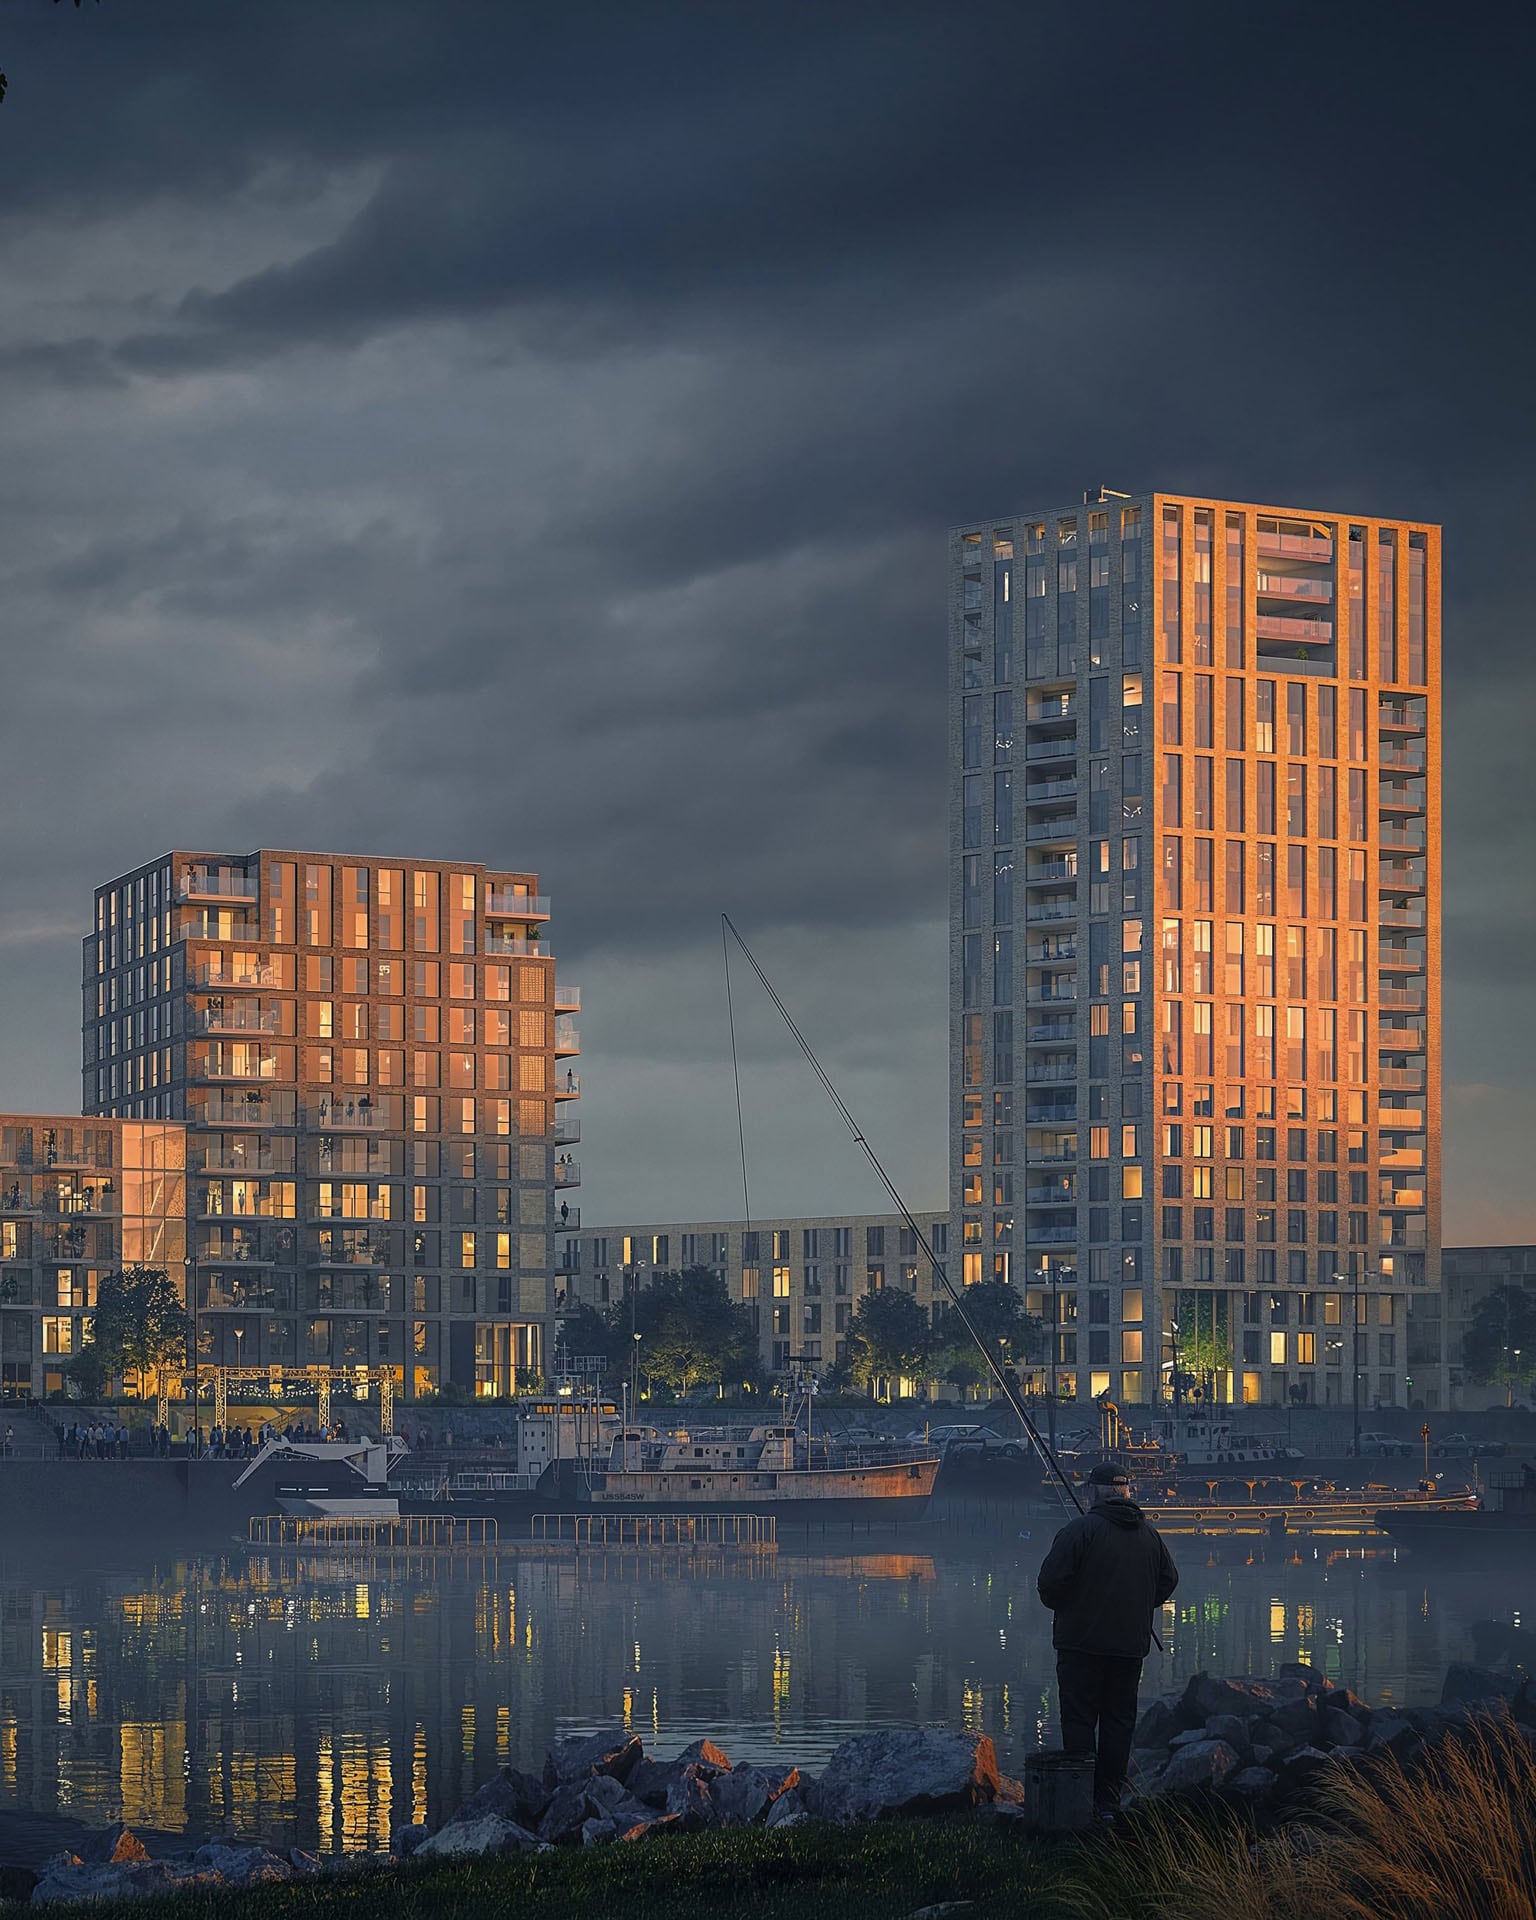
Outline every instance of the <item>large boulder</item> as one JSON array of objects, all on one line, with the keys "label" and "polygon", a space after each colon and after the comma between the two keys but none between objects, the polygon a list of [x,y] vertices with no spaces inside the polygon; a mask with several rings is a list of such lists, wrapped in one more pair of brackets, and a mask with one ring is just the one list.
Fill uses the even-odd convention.
[{"label": "large boulder", "polygon": [[146,1862],[150,1856],[144,1844],[125,1824],[119,1822],[87,1835],[75,1850],[76,1857],[86,1865],[117,1865]]},{"label": "large boulder", "polygon": [[157,1897],[175,1889],[180,1882],[171,1865],[161,1861],[132,1861],[121,1863],[90,1863],[68,1853],[52,1857],[45,1865],[30,1898],[32,1904],[71,1903],[84,1900],[127,1900]]},{"label": "large boulder", "polygon": [[1204,1731],[1208,1738],[1224,1741],[1240,1752],[1248,1746],[1252,1721],[1231,1713],[1222,1713],[1210,1716],[1206,1721]]},{"label": "large boulder", "polygon": [[392,1857],[401,1860],[411,1858],[431,1836],[431,1831],[426,1825],[412,1824],[399,1826],[391,1832],[389,1850]]},{"label": "large boulder", "polygon": [[1160,1748],[1169,1745],[1184,1724],[1174,1704],[1159,1699],[1153,1701],[1143,1710],[1136,1724],[1134,1739],[1137,1747]]},{"label": "large boulder", "polygon": [[716,1776],[710,1787],[710,1798],[720,1823],[727,1826],[753,1824],[765,1817],[775,1797],[766,1775],[753,1766],[741,1766],[728,1773]]},{"label": "large boulder", "polygon": [[215,1840],[200,1846],[192,1856],[191,1867],[194,1876],[215,1876],[218,1882],[229,1887],[251,1887],[286,1883],[298,1877],[289,1860],[265,1848]]},{"label": "large boulder", "polygon": [[714,1785],[727,1781],[731,1776],[716,1771],[713,1767],[691,1762],[681,1766],[668,1787],[664,1810],[677,1819],[683,1831],[695,1831],[703,1827],[718,1824],[719,1817],[714,1797]]},{"label": "large boulder", "polygon": [[1372,1715],[1365,1741],[1366,1752],[1375,1753],[1387,1752],[1404,1759],[1420,1745],[1421,1737],[1407,1715],[1394,1709],[1377,1709]]},{"label": "large boulder", "polygon": [[473,1820],[491,1813],[528,1828],[536,1826],[552,1792],[539,1777],[506,1766],[483,1784],[452,1814],[453,1821]]},{"label": "large boulder", "polygon": [[1175,1749],[1171,1755],[1161,1781],[1161,1791],[1168,1792],[1221,1787],[1239,1766],[1239,1755],[1223,1740],[1206,1739]]},{"label": "large boulder", "polygon": [[558,1789],[543,1812],[538,1829],[538,1837],[548,1843],[573,1843],[583,1839],[583,1829],[592,1821],[610,1821],[617,1828],[625,1829],[648,1818],[648,1809],[610,1775],[597,1774],[568,1784]]},{"label": "large boulder", "polygon": [[1226,1789],[1252,1799],[1264,1798],[1273,1791],[1278,1781],[1278,1775],[1266,1767],[1254,1765],[1242,1768],[1230,1775],[1225,1782]]},{"label": "large boulder", "polygon": [[810,1812],[823,1819],[846,1822],[971,1807],[994,1800],[999,1782],[996,1758],[990,1737],[932,1728],[894,1728],[858,1735],[844,1742],[832,1753],[820,1778],[805,1797]]},{"label": "large boulder", "polygon": [[765,1824],[771,1828],[795,1826],[811,1817],[801,1789],[792,1787],[781,1794],[769,1809]]},{"label": "large boulder", "polygon": [[1185,1726],[1202,1725],[1214,1715],[1230,1713],[1246,1719],[1268,1711],[1274,1701],[1274,1693],[1267,1683],[1243,1679],[1220,1679],[1205,1673],[1196,1673],[1188,1683],[1180,1706]]},{"label": "large boulder", "polygon": [[542,1843],[539,1837],[514,1823],[494,1814],[483,1814],[472,1820],[451,1822],[415,1849],[414,1857],[421,1859],[446,1859],[486,1855],[498,1855],[539,1849]]},{"label": "large boulder", "polygon": [[1326,1705],[1321,1699],[1319,1705],[1319,1743],[1336,1748],[1359,1746],[1364,1738],[1364,1728],[1361,1721],[1349,1712],[1339,1707]]},{"label": "large boulder", "polygon": [[691,1744],[678,1757],[680,1763],[701,1765],[722,1772],[731,1771],[732,1763],[725,1753],[707,1737]]},{"label": "large boulder", "polygon": [[544,1783],[551,1789],[600,1773],[625,1782],[644,1754],[640,1736],[616,1730],[587,1737],[560,1741],[547,1759],[544,1772]]}]

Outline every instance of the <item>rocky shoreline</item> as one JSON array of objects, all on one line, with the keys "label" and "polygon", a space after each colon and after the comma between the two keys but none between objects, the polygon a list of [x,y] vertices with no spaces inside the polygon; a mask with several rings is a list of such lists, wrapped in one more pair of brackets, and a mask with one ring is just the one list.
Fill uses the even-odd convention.
[{"label": "rocky shoreline", "polygon": [[[844,1825],[960,1812],[1028,1834],[1081,1823],[1034,1799],[1024,1783],[1000,1772],[990,1737],[931,1728],[901,1728],[856,1735],[837,1748],[816,1777],[795,1769],[736,1765],[709,1739],[664,1762],[646,1755],[640,1737],[623,1731],[560,1743],[537,1775],[505,1768],[473,1793],[435,1832],[418,1825],[395,1830],[387,1853],[326,1858],[227,1838],[157,1859],[127,1827],[116,1825],[31,1870],[0,1869],[0,1895],[44,1905],[108,1898],[145,1898],[189,1890],[270,1886],[423,1863],[650,1840],[667,1834],[742,1827],[787,1828],[811,1820]],[[1208,1795],[1256,1809],[1286,1807],[1320,1768],[1388,1756],[1405,1764],[1481,1712],[1505,1711],[1536,1740],[1536,1707],[1523,1677],[1466,1665],[1449,1669],[1439,1705],[1421,1709],[1373,1708],[1308,1667],[1288,1663],[1268,1679],[1195,1676],[1182,1688],[1151,1701],[1138,1721],[1132,1771],[1132,1804],[1165,1796]]]}]

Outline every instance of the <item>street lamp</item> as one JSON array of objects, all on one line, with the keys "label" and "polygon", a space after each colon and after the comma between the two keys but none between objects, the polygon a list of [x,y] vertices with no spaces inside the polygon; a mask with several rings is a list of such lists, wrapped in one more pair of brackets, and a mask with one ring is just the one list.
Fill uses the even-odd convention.
[{"label": "street lamp", "polygon": [[1182,1414],[1182,1383],[1179,1345],[1180,1331],[1180,1324],[1177,1318],[1171,1318],[1170,1323],[1172,1350],[1172,1376],[1171,1381],[1176,1435]]},{"label": "street lamp", "polygon": [[631,1409],[638,1410],[638,1384],[640,1347],[642,1335],[637,1331],[632,1334],[631,1390]]}]

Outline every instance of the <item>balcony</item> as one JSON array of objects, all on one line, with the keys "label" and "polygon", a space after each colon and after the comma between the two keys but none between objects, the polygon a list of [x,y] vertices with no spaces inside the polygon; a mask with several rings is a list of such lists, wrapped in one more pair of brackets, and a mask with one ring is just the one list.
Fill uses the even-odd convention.
[{"label": "balcony", "polygon": [[1422,948],[1409,945],[1383,944],[1378,947],[1377,964],[1382,969],[1422,971],[1426,964],[1426,955]]},{"label": "balcony", "polygon": [[1424,891],[1426,884],[1426,869],[1423,862],[1403,861],[1391,862],[1384,860],[1380,863],[1378,885],[1383,893],[1404,894]]},{"label": "balcony", "polygon": [[1077,702],[1075,694],[1067,692],[1048,694],[1032,694],[1027,698],[1025,719],[1027,725],[1046,724],[1074,718],[1077,711]]},{"label": "balcony", "polygon": [[578,1013],[581,1008],[581,991],[580,987],[568,986],[558,981],[554,985],[554,1008],[557,1013]]},{"label": "balcony", "polygon": [[1379,764],[1382,768],[1423,774],[1427,767],[1427,750],[1423,747],[1406,746],[1393,742],[1383,742],[1379,751]]},{"label": "balcony", "polygon": [[1383,825],[1378,834],[1378,845],[1385,850],[1393,850],[1422,854],[1427,851],[1427,828],[1420,826]]},{"label": "balcony", "polygon": [[1382,729],[1413,734],[1424,734],[1427,730],[1427,705],[1422,702],[1400,702],[1383,699],[1378,710],[1378,724]]},{"label": "balcony", "polygon": [[1077,1237],[1075,1225],[1056,1225],[1038,1226],[1027,1223],[1022,1232],[1027,1246],[1063,1246],[1075,1244]]},{"label": "balcony", "polygon": [[217,1241],[203,1249],[196,1255],[199,1268],[233,1265],[268,1267],[276,1265],[275,1257],[271,1249],[263,1249],[258,1241],[227,1243]]},{"label": "balcony", "polygon": [[1077,1077],[1076,1066],[1038,1066],[1027,1064],[1025,1070],[1025,1080],[1032,1085],[1075,1085]]},{"label": "balcony", "polygon": [[557,1146],[561,1146],[578,1144],[581,1139],[581,1122],[576,1116],[556,1118],[553,1129],[553,1143]]},{"label": "balcony", "polygon": [[232,1174],[239,1176],[280,1172],[293,1173],[293,1168],[280,1168],[271,1154],[255,1153],[240,1155],[225,1154],[221,1149],[212,1147],[205,1150],[200,1161],[194,1159],[192,1168],[208,1173]]},{"label": "balcony", "polygon": [[1075,895],[1028,902],[1025,919],[1030,924],[1047,924],[1061,922],[1075,922],[1079,917]]},{"label": "balcony", "polygon": [[1426,1076],[1424,1066],[1405,1068],[1382,1068],[1378,1077],[1378,1086],[1384,1091],[1405,1091],[1422,1095],[1425,1091]]},{"label": "balcony", "polygon": [[1078,1158],[1076,1151],[1064,1152],[1044,1152],[1038,1153],[1026,1150],[1026,1164],[1028,1168],[1054,1165],[1077,1166]]},{"label": "balcony", "polygon": [[259,920],[227,918],[222,924],[219,913],[200,912],[184,912],[177,925],[177,938],[256,943],[260,938]]},{"label": "balcony", "polygon": [[248,989],[279,986],[277,970],[269,965],[246,966],[238,968],[231,965],[205,963],[188,968],[188,984],[193,987]]},{"label": "balcony", "polygon": [[563,1160],[557,1160],[554,1170],[554,1185],[556,1189],[576,1187],[581,1183],[581,1163],[566,1156]]},{"label": "balcony", "polygon": [[557,1057],[578,1055],[580,1051],[579,1032],[573,1021],[566,1016],[560,1015],[554,1020],[553,1049]]},{"label": "balcony", "polygon": [[1030,1005],[1053,1004],[1075,1005],[1077,998],[1075,985],[1069,988],[1054,987],[1046,988],[1033,985],[1026,985],[1026,1002]]},{"label": "balcony", "polygon": [[1256,529],[1256,548],[1259,555],[1277,556],[1321,565],[1331,563],[1334,557],[1334,540],[1328,533],[1281,531],[1260,521]]},{"label": "balcony", "polygon": [[1066,960],[1075,960],[1077,956],[1076,938],[1058,936],[1038,941],[1026,947],[1026,959],[1029,964],[1038,964]]},{"label": "balcony", "polygon": [[[269,1097],[253,1087],[249,1092],[237,1098],[228,1096],[207,1098],[200,1105],[194,1104],[188,1116],[188,1124],[193,1127],[236,1126],[246,1128],[290,1127],[294,1124],[291,1093],[278,1092]],[[271,1111],[267,1110],[270,1097]]]},{"label": "balcony", "polygon": [[557,1232],[572,1232],[579,1231],[581,1227],[581,1208],[571,1206],[563,1201],[556,1211],[553,1229]]},{"label": "balcony", "polygon": [[[1076,1124],[1077,1116],[1076,1102],[1072,1101],[1026,1105],[1026,1125],[1047,1127]],[[1040,1164],[1038,1156],[1030,1156],[1030,1164]]]},{"label": "balcony", "polygon": [[315,1106],[306,1108],[305,1124],[309,1127],[328,1131],[380,1129],[386,1125],[385,1108],[383,1101],[374,1101],[370,1094],[364,1093],[358,1098],[337,1096],[331,1099],[322,1099]]},{"label": "balcony", "polygon": [[1075,855],[1069,858],[1040,862],[1026,869],[1024,876],[1026,885],[1034,885],[1066,879],[1075,879],[1077,875],[1077,862]]},{"label": "balcony", "polygon": [[1078,783],[1074,776],[1069,778],[1059,778],[1027,786],[1023,797],[1027,805],[1047,804],[1072,798],[1076,795]]},{"label": "balcony", "polygon": [[1026,1206],[1038,1208],[1073,1206],[1077,1203],[1075,1190],[1069,1182],[1063,1189],[1050,1186],[1027,1189],[1025,1195]]},{"label": "balcony", "polygon": [[1378,1240],[1378,1246],[1384,1250],[1424,1248],[1427,1241],[1427,1227],[1422,1223],[1416,1222],[1389,1230],[1383,1230]]},{"label": "balcony", "polygon": [[1378,995],[1378,1003],[1381,1008],[1399,1009],[1422,1014],[1426,1012],[1426,994],[1423,989],[1399,988],[1382,988]]},{"label": "balcony", "polygon": [[1288,573],[1277,574],[1260,571],[1257,576],[1256,587],[1259,595],[1331,605],[1334,599],[1334,587],[1331,579]]},{"label": "balcony", "polygon": [[555,1100],[560,1101],[579,1098],[581,1089],[580,1077],[572,1070],[568,1070],[563,1074],[557,1074],[553,1091]]},{"label": "balcony", "polygon": [[254,904],[259,900],[258,880],[238,869],[221,869],[213,871],[188,870],[182,877],[176,889],[176,900],[180,903],[213,901],[218,902],[236,902]]},{"label": "balcony", "polygon": [[1377,912],[1378,928],[1414,931],[1424,931],[1426,924],[1426,912],[1423,903],[1401,907],[1382,905]]},{"label": "balcony", "polygon": [[1385,1170],[1399,1170],[1422,1171],[1425,1163],[1425,1149],[1421,1147],[1400,1149],[1383,1152],[1379,1158],[1379,1166]]},{"label": "balcony", "polygon": [[1078,743],[1075,736],[1061,737],[1057,736],[1038,740],[1025,740],[1025,763],[1041,762],[1055,759],[1074,757],[1078,750]]},{"label": "balcony", "polygon": [[1426,1035],[1421,1029],[1395,1025],[1383,1020],[1378,1030],[1377,1045],[1380,1053],[1422,1053],[1426,1046]]},{"label": "balcony", "polygon": [[218,1083],[229,1081],[269,1080],[277,1078],[277,1062],[272,1056],[264,1056],[240,1066],[193,1062],[188,1078],[195,1083]]},{"label": "balcony", "polygon": [[489,918],[514,918],[530,921],[549,919],[550,910],[547,897],[515,892],[515,890],[486,887],[485,902],[482,912]]},{"label": "balcony", "polygon": [[192,1010],[189,1020],[189,1031],[193,1033],[260,1033],[277,1035],[281,1032],[281,1014],[279,1008],[257,1009],[242,1001],[233,1007],[213,1007]]},{"label": "balcony", "polygon": [[1423,813],[1426,808],[1426,798],[1423,786],[1419,784],[1386,783],[1380,787],[1378,795],[1378,807],[1382,812],[1403,813]]},{"label": "balcony", "polygon": [[1037,1044],[1065,1041],[1072,1042],[1076,1037],[1076,1019],[1040,1023],[1027,1027],[1025,1036],[1028,1044]]},{"label": "balcony", "polygon": [[494,957],[520,956],[524,957],[540,955],[546,951],[538,939],[516,934],[486,930],[483,935],[482,944],[484,954]]},{"label": "balcony", "polygon": [[1077,837],[1077,822],[1075,812],[1045,821],[1032,821],[1027,824],[1025,838],[1029,843],[1054,842],[1073,842]]},{"label": "balcony", "polygon": [[1259,640],[1306,649],[1320,648],[1331,649],[1334,638],[1333,620],[1295,615],[1261,611],[1256,614],[1255,629]]}]

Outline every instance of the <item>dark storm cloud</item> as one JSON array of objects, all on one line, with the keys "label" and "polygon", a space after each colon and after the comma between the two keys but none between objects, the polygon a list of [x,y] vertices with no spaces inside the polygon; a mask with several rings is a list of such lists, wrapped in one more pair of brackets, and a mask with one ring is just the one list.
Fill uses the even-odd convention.
[{"label": "dark storm cloud", "polygon": [[[1472,35],[1428,8],[1142,9],[569,7],[348,4],[212,9],[185,4],[39,10],[0,26],[12,90],[0,114],[0,401],[0,567],[8,612],[0,744],[36,829],[8,852],[3,1059],[20,1105],[73,1098],[74,941],[92,881],[169,843],[341,845],[527,862],[557,896],[561,961],[585,976],[590,1210],[718,1213],[733,1204],[719,1153],[718,909],[758,929],[933,1202],[943,1192],[943,530],[960,519],[1064,500],[1100,481],[1413,515],[1447,523],[1448,927],[1459,1160],[1468,1216],[1507,1221],[1469,1171],[1519,1110],[1500,1100],[1534,1065],[1475,987],[1529,981],[1532,669],[1518,560],[1536,501],[1523,461],[1530,411],[1523,22],[1503,16]],[[768,1080],[758,1116],[783,1207],[834,1208],[846,1170],[795,1117],[793,1080]]]}]

